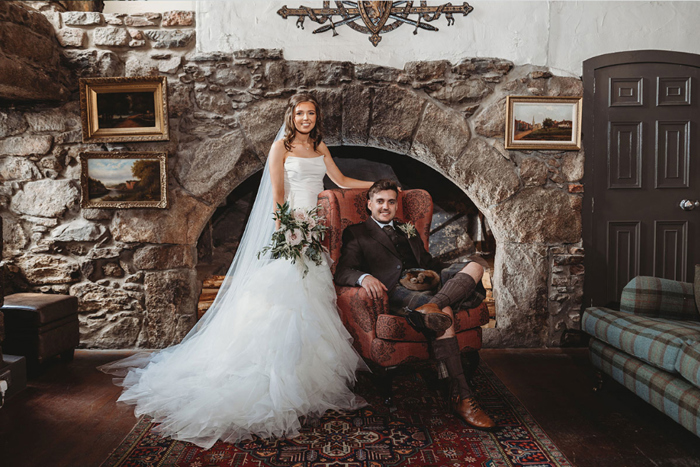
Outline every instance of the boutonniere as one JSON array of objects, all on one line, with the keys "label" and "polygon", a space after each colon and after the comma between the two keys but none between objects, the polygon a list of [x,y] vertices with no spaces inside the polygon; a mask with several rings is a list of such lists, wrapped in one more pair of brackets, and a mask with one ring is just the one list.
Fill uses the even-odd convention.
[{"label": "boutonniere", "polygon": [[405,222],[407,223],[398,223],[398,228],[403,232],[404,232],[409,239],[418,236],[417,230],[413,224],[409,222]]}]

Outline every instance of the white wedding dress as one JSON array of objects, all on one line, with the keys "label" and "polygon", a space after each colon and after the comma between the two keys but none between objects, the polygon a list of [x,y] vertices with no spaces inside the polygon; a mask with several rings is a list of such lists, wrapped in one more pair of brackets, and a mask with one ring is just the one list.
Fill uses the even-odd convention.
[{"label": "white wedding dress", "polygon": [[[135,415],[148,415],[161,425],[156,429],[163,435],[209,448],[218,440],[233,442],[253,437],[289,437],[298,434],[301,427],[299,417],[316,418],[328,410],[354,410],[367,404],[348,388],[355,382],[355,370],[365,367],[361,358],[351,346],[352,339],[339,318],[331,272],[327,262],[319,266],[307,260],[310,272],[303,278],[301,266],[282,259],[271,261],[247,278],[233,298],[226,303],[205,327],[179,344],[159,352],[151,358],[146,368],[130,368],[122,383],[126,389],[118,400],[135,405]],[[324,157],[302,158],[288,156],[284,164],[285,197],[292,208],[309,208],[316,205],[318,192],[323,191]]]}]

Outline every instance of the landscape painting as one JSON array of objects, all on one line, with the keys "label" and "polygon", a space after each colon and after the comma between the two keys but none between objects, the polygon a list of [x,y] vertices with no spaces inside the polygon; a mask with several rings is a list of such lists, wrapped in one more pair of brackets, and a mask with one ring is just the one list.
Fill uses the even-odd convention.
[{"label": "landscape painting", "polygon": [[85,153],[81,154],[81,164],[82,208],[143,208],[147,207],[162,208],[167,208],[167,155],[163,153]]},{"label": "landscape painting", "polygon": [[138,128],[155,127],[155,103],[153,93],[145,92],[129,92],[125,93],[102,93],[97,95],[98,120],[99,128]]},{"label": "landscape painting", "polygon": [[80,79],[80,93],[83,142],[163,141],[169,139],[169,131],[167,97],[167,78],[159,76],[146,76],[142,77],[86,78]]},{"label": "landscape painting", "polygon": [[581,101],[579,97],[568,98],[554,97],[509,96],[507,100],[506,149],[553,149],[576,150],[580,149]]}]

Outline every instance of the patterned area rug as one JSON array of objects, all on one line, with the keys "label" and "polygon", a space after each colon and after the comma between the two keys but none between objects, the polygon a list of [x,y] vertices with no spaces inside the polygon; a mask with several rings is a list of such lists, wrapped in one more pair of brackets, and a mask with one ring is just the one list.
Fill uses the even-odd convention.
[{"label": "patterned area rug", "polygon": [[153,423],[144,417],[101,467],[180,467],[247,466],[324,467],[373,467],[407,465],[414,466],[493,466],[568,467],[572,466],[523,406],[506,388],[483,361],[475,379],[481,405],[495,420],[499,429],[491,434],[475,430],[447,411],[445,402],[438,391],[429,388],[431,370],[424,367],[418,372],[397,375],[394,383],[396,407],[390,410],[382,405],[376,391],[366,376],[360,378],[356,390],[371,403],[369,407],[353,413],[328,412],[319,422],[305,428],[300,436],[291,440],[256,440],[232,444],[218,442],[208,451],[191,444],[162,438],[152,432]]}]

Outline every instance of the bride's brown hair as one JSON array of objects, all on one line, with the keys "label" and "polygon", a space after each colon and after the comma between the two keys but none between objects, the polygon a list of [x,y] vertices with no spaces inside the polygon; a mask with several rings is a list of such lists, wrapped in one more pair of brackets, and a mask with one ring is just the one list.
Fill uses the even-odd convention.
[{"label": "bride's brown hair", "polygon": [[304,93],[298,93],[290,98],[285,114],[285,124],[284,145],[287,151],[291,151],[294,138],[296,132],[296,128],[294,124],[294,113],[297,105],[304,102],[308,102],[314,105],[316,112],[316,123],[309,135],[309,139],[313,141],[314,152],[323,139],[322,120],[322,116],[320,107],[317,102],[310,94]]}]

